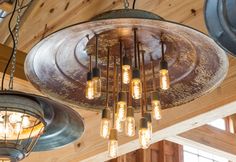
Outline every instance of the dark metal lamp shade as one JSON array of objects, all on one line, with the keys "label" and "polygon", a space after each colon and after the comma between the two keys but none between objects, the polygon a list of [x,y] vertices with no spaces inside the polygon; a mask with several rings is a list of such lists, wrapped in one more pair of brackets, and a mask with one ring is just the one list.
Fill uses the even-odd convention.
[{"label": "dark metal lamp shade", "polygon": [[218,44],[223,48],[229,52],[234,56],[236,56],[236,17],[235,19],[236,13],[236,0],[206,0],[205,5],[205,20],[207,28],[209,33]]}]

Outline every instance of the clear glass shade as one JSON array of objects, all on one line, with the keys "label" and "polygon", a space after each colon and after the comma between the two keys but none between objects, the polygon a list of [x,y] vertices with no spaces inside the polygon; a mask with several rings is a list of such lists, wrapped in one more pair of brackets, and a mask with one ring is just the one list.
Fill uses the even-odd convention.
[{"label": "clear glass shade", "polygon": [[44,125],[40,120],[35,117],[28,114],[19,112],[11,111],[0,111],[0,140],[9,140],[26,139],[30,137],[34,137],[40,134],[44,129]]}]

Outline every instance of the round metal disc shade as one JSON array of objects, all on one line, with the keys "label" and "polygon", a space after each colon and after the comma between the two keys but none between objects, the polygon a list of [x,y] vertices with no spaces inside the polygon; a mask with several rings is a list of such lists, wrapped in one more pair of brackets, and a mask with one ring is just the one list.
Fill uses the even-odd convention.
[{"label": "round metal disc shade", "polygon": [[[0,99],[0,104],[4,104],[9,102],[11,103],[22,107],[21,105],[29,107],[32,111],[36,105],[37,109],[41,109],[46,126],[44,132],[39,139],[35,146],[33,151],[45,151],[54,149],[59,148],[68,144],[80,138],[84,131],[84,125],[82,119],[79,114],[70,108],[66,106],[47,98],[31,94],[24,93],[15,91],[0,91],[0,98],[4,97],[4,101]],[[32,101],[35,105],[30,105]],[[17,100],[13,99],[16,98]]]},{"label": "round metal disc shade", "polygon": [[[180,105],[191,101],[209,92],[219,85],[226,76],[228,68],[228,59],[225,53],[212,39],[200,32],[188,27],[172,22],[164,20],[159,16],[152,13],[140,10],[121,9],[107,12],[94,17],[91,21],[73,25],[58,31],[45,38],[32,48],[27,57],[25,63],[25,73],[32,84],[43,93],[59,101],[65,101],[86,109],[99,110],[104,108],[105,102],[105,93],[106,62],[107,47],[109,44],[111,56],[119,58],[119,40],[122,39],[126,53],[130,58],[134,59],[133,34],[133,28],[137,28],[137,36],[138,40],[142,45],[142,53],[144,51],[147,87],[148,92],[152,91],[152,83],[153,81],[150,57],[151,54],[155,61],[155,71],[158,72],[161,55],[160,36],[162,34],[165,41],[165,57],[168,64],[171,83],[171,88],[166,91],[161,91],[161,96],[162,108],[168,108]],[[95,33],[99,35],[98,43],[99,45],[98,66],[101,70],[102,82],[103,82],[102,89],[103,93],[101,98],[90,101],[85,98],[86,73],[88,72],[89,59],[88,54],[95,55]],[[112,85],[113,77],[112,74],[109,78],[110,88]],[[159,76],[157,72],[155,80],[158,84]],[[113,70],[113,65],[111,62],[109,70]],[[117,61],[118,66],[120,61]],[[90,39],[86,37],[88,35]]]},{"label": "round metal disc shade", "polygon": [[218,44],[229,52],[234,56],[236,56],[236,17],[235,19],[236,11],[235,9],[236,5],[236,0],[206,0],[205,5],[205,20],[209,33]]}]

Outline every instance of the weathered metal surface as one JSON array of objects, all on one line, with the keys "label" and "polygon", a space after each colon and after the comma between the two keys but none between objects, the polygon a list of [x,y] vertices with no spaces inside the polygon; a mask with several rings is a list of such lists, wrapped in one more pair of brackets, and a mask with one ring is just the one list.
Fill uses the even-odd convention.
[{"label": "weathered metal surface", "polygon": [[[20,108],[29,109],[33,110],[36,105],[36,110],[42,109],[36,112],[44,113],[42,115],[46,123],[46,126],[44,134],[42,134],[35,146],[33,151],[45,151],[62,147],[76,140],[81,137],[84,131],[84,125],[82,119],[79,114],[70,108],[66,106],[56,102],[48,98],[43,97],[31,94],[24,93],[15,91],[0,91],[0,97],[7,101],[7,100],[11,100],[11,105],[18,105],[15,103],[19,102]],[[29,108],[30,104],[33,107]]]},{"label": "weathered metal surface", "polygon": [[209,33],[218,44],[233,55],[234,56],[236,56],[236,17],[235,19],[236,13],[236,0],[206,0],[205,5],[205,20],[207,28],[209,32]]},{"label": "weathered metal surface", "polygon": [[[39,42],[29,53],[25,62],[25,74],[35,87],[52,98],[62,102],[68,102],[83,108],[94,110],[101,110],[105,104],[105,93],[101,98],[91,101],[86,99],[84,91],[85,90],[86,76],[89,58],[88,53],[94,55],[94,33],[99,34],[99,66],[102,70],[103,88],[103,92],[105,89],[105,77],[106,47],[111,45],[111,57],[119,55],[118,44],[119,39],[123,40],[128,55],[132,57],[133,53],[133,39],[132,28],[138,28],[138,40],[142,43],[142,47],[145,53],[146,78],[149,92],[152,90],[151,85],[153,80],[150,62],[150,53],[155,60],[156,82],[159,82],[158,68],[161,55],[160,51],[159,38],[160,34],[164,32],[166,47],[166,58],[169,65],[171,88],[166,91],[161,91],[162,108],[168,108],[180,105],[191,101],[209,92],[219,85],[226,76],[228,68],[228,59],[225,53],[212,39],[198,31],[182,25],[160,19],[130,18],[120,18],[106,19],[103,14],[104,19],[77,24],[58,31]],[[112,82],[112,75],[109,78],[110,85]],[[87,33],[91,39],[89,41],[86,37]],[[113,70],[111,63],[110,70]]]}]

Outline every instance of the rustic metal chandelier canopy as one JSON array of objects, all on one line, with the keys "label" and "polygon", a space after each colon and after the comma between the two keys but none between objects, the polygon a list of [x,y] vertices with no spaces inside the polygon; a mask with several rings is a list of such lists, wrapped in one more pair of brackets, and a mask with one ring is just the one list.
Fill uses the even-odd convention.
[{"label": "rustic metal chandelier canopy", "polygon": [[42,92],[57,100],[69,102],[81,108],[93,110],[102,110],[102,115],[100,135],[104,138],[109,138],[109,153],[110,157],[117,157],[118,139],[117,134],[123,130],[123,123],[125,126],[125,134],[128,136],[134,136],[136,132],[134,113],[141,111],[141,117],[139,123],[139,140],[142,148],[146,148],[151,144],[152,128],[152,119],[161,120],[161,109],[171,108],[191,101],[209,92],[219,85],[225,77],[228,69],[228,60],[224,51],[210,38],[197,30],[172,22],[165,20],[159,16],[146,11],[134,9],[128,9],[126,2],[124,9],[109,11],[101,14],[93,18],[87,22],[76,24],[60,30],[54,33],[42,40],[30,51],[25,62],[25,72],[32,84]]},{"label": "rustic metal chandelier canopy", "polygon": [[[80,137],[84,130],[84,125],[80,116],[70,108],[64,105],[57,103],[50,99],[36,95],[15,91],[13,90],[14,74],[16,67],[16,59],[18,39],[22,4],[17,0],[14,5],[14,10],[11,15],[9,23],[9,29],[13,42],[13,49],[10,57],[3,72],[0,93],[0,161],[5,162],[16,162],[23,159],[33,151],[45,151],[61,147],[74,141]],[[6,73],[11,62],[12,65],[10,75],[8,89],[3,89],[5,88],[4,84]],[[17,12],[17,20],[14,32],[11,28],[11,23],[16,10]]]}]

